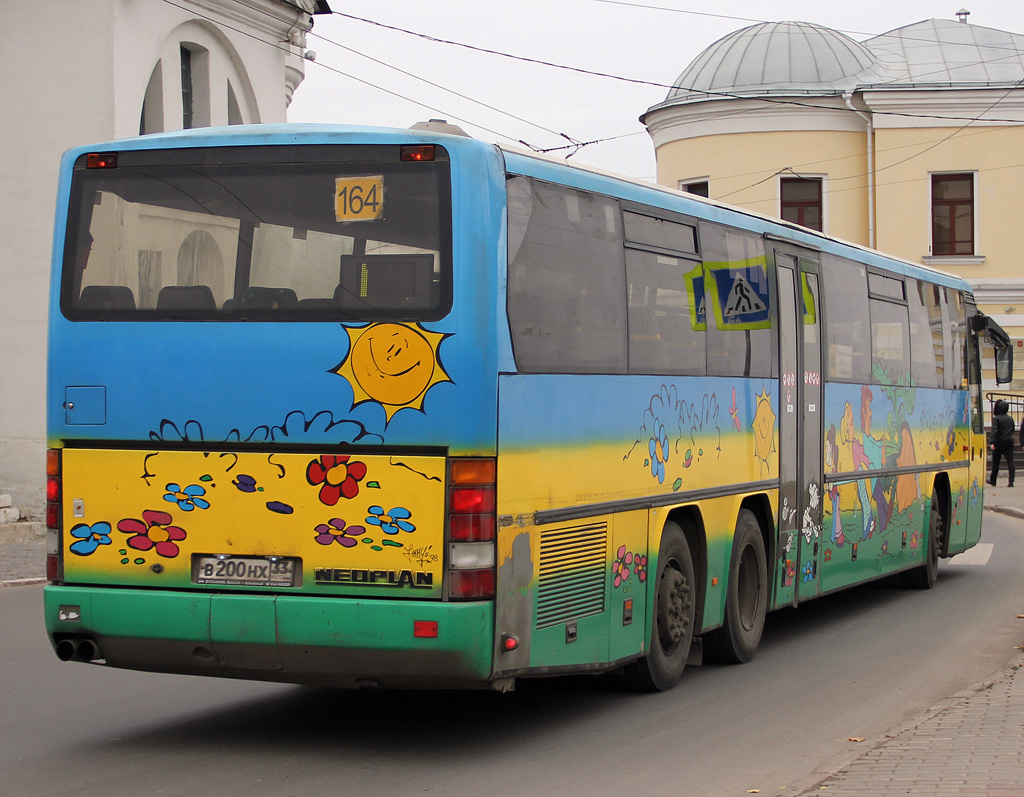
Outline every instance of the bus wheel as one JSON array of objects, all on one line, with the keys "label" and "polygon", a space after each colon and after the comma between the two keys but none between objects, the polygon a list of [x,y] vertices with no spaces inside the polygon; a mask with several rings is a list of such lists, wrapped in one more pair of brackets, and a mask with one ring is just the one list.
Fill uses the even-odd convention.
[{"label": "bus wheel", "polygon": [[695,581],[693,561],[685,535],[677,524],[671,521],[665,524],[659,551],[657,576],[648,656],[626,666],[626,675],[629,682],[636,688],[651,692],[668,690],[678,682],[687,660],[693,635],[695,618]]},{"label": "bus wheel", "polygon": [[734,538],[727,588],[724,625],[702,636],[705,650],[712,660],[729,663],[744,663],[752,659],[757,650],[763,629],[767,610],[768,588],[765,546],[757,519],[749,509],[742,509],[738,516]]},{"label": "bus wheel", "polygon": [[938,576],[938,561],[945,526],[937,494],[933,495],[929,517],[928,538],[925,563],[920,566],[900,573],[901,583],[907,587],[919,589],[929,589],[935,584]]}]

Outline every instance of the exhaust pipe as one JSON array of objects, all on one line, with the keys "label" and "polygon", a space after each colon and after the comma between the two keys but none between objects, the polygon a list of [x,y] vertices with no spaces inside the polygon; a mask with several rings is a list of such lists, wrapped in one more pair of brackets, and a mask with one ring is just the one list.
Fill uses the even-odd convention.
[{"label": "exhaust pipe", "polygon": [[56,654],[60,660],[66,662],[75,658],[77,651],[77,645],[75,641],[70,639],[63,639],[58,642],[56,646]]},{"label": "exhaust pipe", "polygon": [[61,661],[72,661],[91,662],[102,659],[102,654],[96,642],[89,638],[76,639],[72,638],[65,638],[56,643],[56,654]]},{"label": "exhaust pipe", "polygon": [[78,645],[77,651],[79,660],[86,662],[94,661],[102,657],[98,647],[92,639],[83,639]]}]

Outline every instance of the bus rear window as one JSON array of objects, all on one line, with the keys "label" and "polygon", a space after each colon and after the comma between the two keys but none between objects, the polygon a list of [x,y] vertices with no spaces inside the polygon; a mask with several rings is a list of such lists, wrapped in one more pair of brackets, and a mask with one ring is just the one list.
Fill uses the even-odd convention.
[{"label": "bus rear window", "polygon": [[401,161],[399,145],[350,146],[318,145],[119,152],[115,168],[88,168],[86,155],[75,165],[61,295],[62,312],[73,320],[434,320],[445,316],[451,307],[451,226],[449,161],[444,149],[436,146],[434,162]]}]

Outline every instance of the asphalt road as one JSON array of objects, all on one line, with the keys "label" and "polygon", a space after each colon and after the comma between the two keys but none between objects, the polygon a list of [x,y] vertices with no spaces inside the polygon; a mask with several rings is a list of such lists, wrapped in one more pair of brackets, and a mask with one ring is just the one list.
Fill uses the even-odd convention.
[{"label": "asphalt road", "polygon": [[0,793],[21,795],[198,794],[449,794],[514,793],[518,795],[673,794],[677,795],[794,794],[862,751],[850,737],[870,739],[973,682],[990,675],[1012,657],[1020,641],[1024,592],[1024,520],[987,513],[982,548],[943,564],[936,588],[923,593],[885,583],[863,587],[770,615],[760,653],[749,665],[693,667],[674,691],[658,695],[631,695],[608,677],[524,682],[514,693],[361,693],[127,672],[57,661],[44,637],[40,586],[0,589]]}]

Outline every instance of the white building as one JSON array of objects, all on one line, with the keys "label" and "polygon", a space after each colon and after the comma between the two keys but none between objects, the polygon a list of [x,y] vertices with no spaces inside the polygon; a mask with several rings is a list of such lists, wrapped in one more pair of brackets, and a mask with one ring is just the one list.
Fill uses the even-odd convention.
[{"label": "white building", "polygon": [[12,493],[15,505],[33,512],[42,508],[45,465],[45,367],[47,298],[58,165],[63,152],[70,146],[196,126],[286,121],[286,107],[304,75],[305,34],[311,27],[313,14],[331,12],[324,0],[56,0],[44,6],[45,24],[28,27],[11,22],[0,31],[0,46],[6,78],[0,87],[1,106],[8,109],[8,123],[0,127],[0,150],[6,157],[0,202],[0,403],[0,493]]}]

